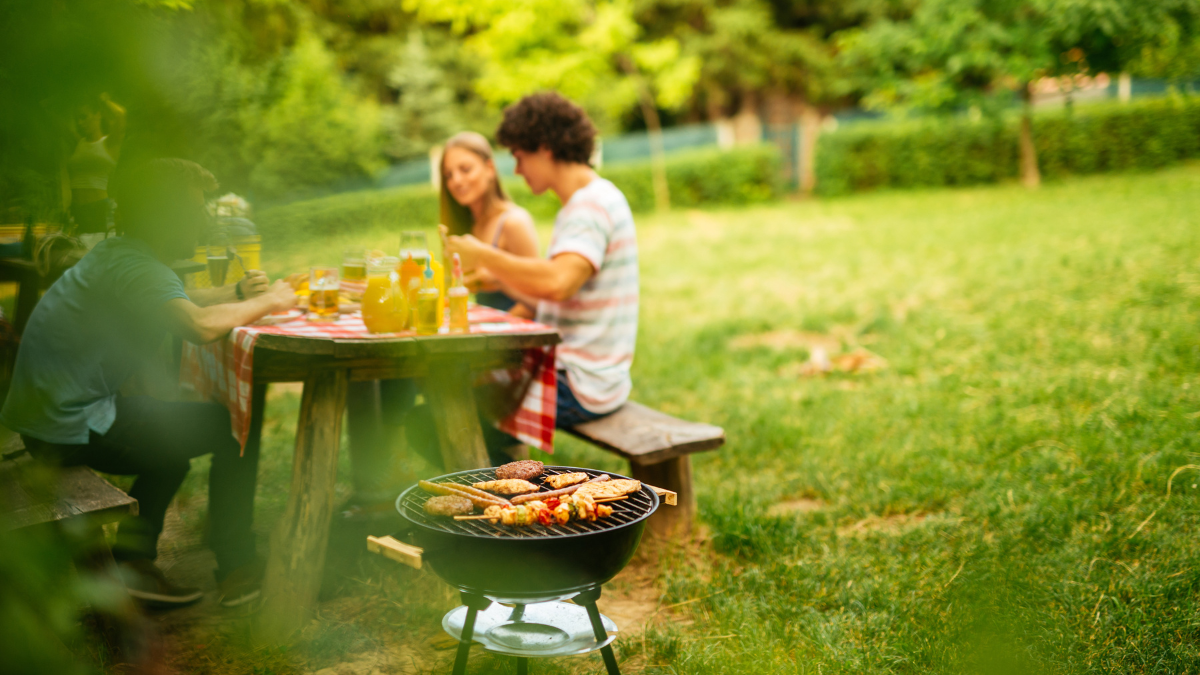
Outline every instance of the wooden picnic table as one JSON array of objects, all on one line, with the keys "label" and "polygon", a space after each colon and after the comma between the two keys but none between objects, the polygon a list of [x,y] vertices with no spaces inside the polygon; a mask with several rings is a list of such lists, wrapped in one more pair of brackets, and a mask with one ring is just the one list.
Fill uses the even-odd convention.
[{"label": "wooden picnic table", "polygon": [[473,393],[474,372],[520,363],[525,349],[555,345],[562,339],[554,329],[518,333],[420,336],[354,340],[329,339],[271,334],[259,334],[254,350],[250,435],[246,443],[259,444],[267,383],[303,381],[304,385],[296,436],[291,487],[284,515],[273,534],[264,583],[260,636],[269,641],[283,640],[311,618],[320,587],[335,496],[334,489],[342,419],[349,382],[407,378],[423,379],[423,393],[432,411],[447,472],[487,466],[488,460]]},{"label": "wooden picnic table", "polygon": [[[18,289],[12,322],[17,333],[21,334],[40,297],[40,292],[46,284],[33,261],[25,258],[3,257],[0,261],[0,282],[16,282]],[[182,280],[186,274],[206,269],[205,264],[189,260],[180,260],[172,264],[171,268]]]}]

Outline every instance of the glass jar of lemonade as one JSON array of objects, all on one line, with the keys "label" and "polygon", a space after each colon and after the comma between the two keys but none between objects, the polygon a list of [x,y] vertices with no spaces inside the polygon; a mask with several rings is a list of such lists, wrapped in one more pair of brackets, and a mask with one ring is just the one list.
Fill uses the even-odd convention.
[{"label": "glass jar of lemonade", "polygon": [[368,265],[367,286],[362,299],[362,319],[368,330],[373,333],[397,332],[405,329],[405,321],[408,315],[408,303],[400,285],[400,278],[397,272],[398,258],[389,256],[369,260]]}]

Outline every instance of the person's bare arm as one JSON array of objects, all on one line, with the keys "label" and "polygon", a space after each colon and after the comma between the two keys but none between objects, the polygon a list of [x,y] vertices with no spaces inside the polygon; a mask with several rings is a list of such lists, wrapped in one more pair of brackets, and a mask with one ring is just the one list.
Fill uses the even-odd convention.
[{"label": "person's bare arm", "polygon": [[485,267],[494,277],[508,288],[531,299],[562,301],[574,296],[595,272],[590,262],[581,255],[569,252],[560,254],[549,260],[527,257],[519,257],[484,244],[471,235],[448,237],[449,251],[459,253],[465,268]]},{"label": "person's bare arm", "polygon": [[280,280],[274,283],[267,292],[242,302],[226,303],[202,307],[186,299],[178,298],[167,302],[164,306],[169,331],[195,344],[202,344],[214,341],[226,335],[235,327],[251,323],[272,312],[288,310],[296,304],[295,292],[288,283]]},{"label": "person's bare arm", "polygon": [[240,285],[242,289],[244,298],[249,299],[265,293],[270,288],[270,283],[266,273],[259,270],[250,270],[245,277],[236,283],[216,288],[200,289],[189,289],[187,293],[192,302],[199,306],[203,307],[221,304],[239,302],[235,288]]},{"label": "person's bare arm", "polygon": [[124,108],[111,100],[106,92],[99,95],[103,106],[101,113],[108,123],[108,132],[105,147],[114,160],[119,160],[120,151],[126,131],[126,112]]}]

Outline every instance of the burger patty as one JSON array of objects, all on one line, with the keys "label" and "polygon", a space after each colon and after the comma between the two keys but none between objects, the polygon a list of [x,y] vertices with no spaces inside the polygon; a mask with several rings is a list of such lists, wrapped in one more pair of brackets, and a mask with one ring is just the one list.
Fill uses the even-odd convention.
[{"label": "burger patty", "polygon": [[469,498],[459,496],[445,495],[431,497],[424,504],[424,510],[427,514],[435,516],[450,516],[471,514],[475,507]]},{"label": "burger patty", "polygon": [[509,479],[530,480],[542,474],[544,470],[544,466],[543,462],[535,460],[521,460],[502,465],[495,470],[496,478],[502,480]]}]

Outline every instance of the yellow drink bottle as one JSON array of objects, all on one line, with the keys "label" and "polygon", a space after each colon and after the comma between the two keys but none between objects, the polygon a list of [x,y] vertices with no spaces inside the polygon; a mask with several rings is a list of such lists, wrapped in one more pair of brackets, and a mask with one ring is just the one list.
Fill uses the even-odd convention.
[{"label": "yellow drink bottle", "polygon": [[362,298],[362,318],[368,330],[373,333],[398,332],[403,330],[408,316],[407,300],[400,286],[400,277],[396,270],[397,257],[386,257],[378,261],[372,260],[368,269],[367,286]]},{"label": "yellow drink bottle", "polygon": [[420,288],[417,292],[416,321],[417,334],[426,335],[436,334],[441,325],[443,316],[438,313],[442,300],[434,279],[433,270],[427,259],[426,269],[423,275],[423,280]]},{"label": "yellow drink bottle", "polygon": [[400,275],[400,287],[405,296],[409,311],[405,318],[405,329],[415,329],[416,295],[421,286],[422,266],[416,262],[410,252],[399,265],[398,271]]},{"label": "yellow drink bottle", "polygon": [[460,257],[456,252],[453,256],[453,286],[448,290],[449,318],[449,328],[451,333],[460,333],[469,332],[468,305],[469,291],[462,284],[462,274]]}]

